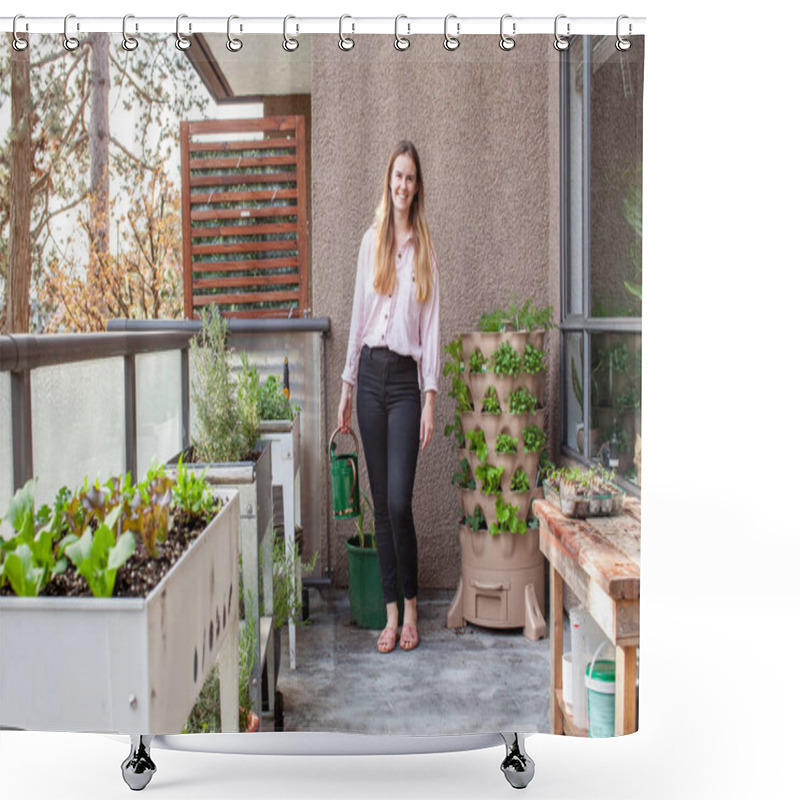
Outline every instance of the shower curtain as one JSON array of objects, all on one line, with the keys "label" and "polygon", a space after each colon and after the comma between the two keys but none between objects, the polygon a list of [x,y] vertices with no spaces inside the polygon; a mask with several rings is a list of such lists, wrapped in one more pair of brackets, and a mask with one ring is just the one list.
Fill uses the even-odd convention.
[{"label": "shower curtain", "polygon": [[[452,50],[437,36],[358,35],[350,48],[337,35],[299,35],[296,49],[281,35],[239,35],[234,23],[228,34],[191,34],[191,46],[175,48],[173,37],[139,36],[139,47],[121,48],[118,34],[91,34],[67,51],[58,36],[31,36],[28,51],[3,46],[3,117],[7,195],[4,318],[36,333],[105,332],[111,319],[152,319],[151,334],[216,307],[229,322],[231,383],[240,387],[245,352],[259,380],[283,383],[284,356],[299,433],[301,525],[285,531],[288,491],[274,492],[274,517],[262,542],[272,569],[261,576],[262,663],[241,665],[252,653],[252,634],[242,622],[234,649],[236,607],[211,598],[209,620],[164,669],[190,688],[159,734],[223,730],[218,701],[237,696],[240,730],[426,735],[552,731],[555,716],[587,715],[571,732],[614,735],[614,719],[591,730],[587,711],[609,708],[602,687],[589,696],[578,675],[593,658],[619,669],[614,647],[580,601],[581,576],[556,576],[540,545],[547,522],[542,484],[548,466],[593,465],[615,471],[630,511],[641,483],[642,119],[644,38],[621,50],[614,36],[573,36],[562,52],[545,36],[521,36],[506,50],[495,36],[466,37]],[[359,518],[334,518],[327,467],[347,357],[361,241],[374,224],[395,145],[405,139],[416,147],[439,295],[433,438],[418,457],[412,503],[418,555],[418,648],[380,653],[376,645],[383,622],[357,620],[353,607],[356,570],[345,543],[358,540]],[[60,486],[72,490],[125,473],[126,418],[139,420],[135,482],[151,479],[183,446],[180,377],[185,369],[191,385],[189,442],[197,441],[198,354],[174,352],[43,367],[30,373],[33,413],[30,477],[38,477],[34,509],[53,505]],[[57,696],[26,705],[3,696],[3,725],[44,730],[98,730],[96,723],[62,718]],[[106,675],[103,696],[84,700],[141,709],[148,700]],[[88,665],[96,656],[76,637],[44,672],[54,678],[62,664]],[[14,610],[12,553],[24,543],[4,545],[3,618]],[[636,670],[638,635],[638,544],[623,552],[636,576],[636,633],[627,639],[629,670]],[[373,524],[368,466],[359,452],[363,533]],[[9,455],[0,498],[5,515],[22,484]],[[239,659],[234,690],[219,683],[218,654]],[[559,657],[573,645],[579,619],[584,619],[580,670]],[[61,613],[56,590],[41,589],[44,615]],[[243,619],[254,600],[231,583]],[[12,415],[11,376],[3,367],[5,413]],[[137,376],[132,407],[124,378],[132,363]],[[17,536],[12,511],[2,527],[6,542]],[[101,730],[130,733],[112,714]],[[75,566],[56,545],[55,556],[68,574]],[[563,609],[563,623],[553,630],[553,598]],[[130,546],[142,551],[145,540],[132,528]],[[112,649],[131,646],[106,629]],[[5,654],[21,646],[22,639],[2,641]],[[302,327],[323,320],[321,336]],[[22,620],[20,637],[38,623]],[[7,134],[28,127],[30,138]]]}]

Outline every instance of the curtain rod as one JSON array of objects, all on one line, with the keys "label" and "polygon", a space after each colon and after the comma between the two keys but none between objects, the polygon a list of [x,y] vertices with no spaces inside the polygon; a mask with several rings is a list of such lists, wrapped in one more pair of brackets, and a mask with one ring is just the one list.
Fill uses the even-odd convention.
[{"label": "curtain rod", "polygon": [[[229,29],[237,34],[283,34],[287,32],[293,36],[308,34],[383,34],[409,36],[417,34],[444,34],[446,18],[409,16],[391,17],[361,17],[346,15],[342,21],[337,17],[232,17],[203,17],[180,15],[180,33],[185,36],[194,33],[228,33]],[[67,23],[71,37],[83,33],[109,32],[123,34],[123,17],[87,17],[70,14],[67,22],[64,17],[18,16],[15,30],[19,34],[64,34]],[[560,35],[618,35],[618,17],[573,17],[558,15],[557,28]],[[451,35],[491,34],[500,35],[501,17],[459,17],[451,14],[446,25]],[[553,17],[514,17],[506,14],[502,24],[505,35],[540,34],[554,35],[557,20]],[[175,34],[178,20],[172,17],[139,17],[130,15],[125,23],[128,36],[140,34]],[[623,17],[620,21],[622,36],[636,36],[645,34],[645,17]],[[0,20],[0,31],[11,33],[14,29],[14,16],[2,16]]]}]

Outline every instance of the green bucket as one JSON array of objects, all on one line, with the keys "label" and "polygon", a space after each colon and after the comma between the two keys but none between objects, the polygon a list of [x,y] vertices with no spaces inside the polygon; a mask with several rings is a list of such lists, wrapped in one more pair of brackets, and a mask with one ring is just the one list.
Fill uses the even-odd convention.
[{"label": "green bucket", "polygon": [[[345,542],[348,555],[350,614],[350,621],[363,629],[378,630],[383,629],[387,624],[386,606],[383,600],[382,585],[377,552],[373,545],[373,536],[365,535],[365,547],[360,546],[357,534]],[[403,621],[403,605],[402,600],[398,603],[399,609],[399,623]],[[401,591],[397,597],[402,598]]]},{"label": "green bucket", "polygon": [[611,660],[594,660],[587,665],[585,681],[588,697],[589,737],[594,738],[614,737],[615,733],[615,662]]},{"label": "green bucket", "polygon": [[360,512],[360,500],[358,474],[358,444],[355,436],[351,434],[355,444],[355,453],[336,454],[336,444],[333,439],[342,430],[338,428],[332,434],[329,445],[331,482],[331,493],[334,519],[344,519],[358,517]]}]

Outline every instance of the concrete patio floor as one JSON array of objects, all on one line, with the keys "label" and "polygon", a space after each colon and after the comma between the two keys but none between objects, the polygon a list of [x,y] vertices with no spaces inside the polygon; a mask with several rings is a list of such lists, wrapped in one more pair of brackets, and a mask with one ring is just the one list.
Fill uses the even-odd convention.
[{"label": "concrete patio floor", "polygon": [[418,604],[420,647],[408,653],[398,647],[388,655],[376,651],[377,631],[363,630],[350,623],[347,590],[310,589],[310,622],[297,628],[297,669],[289,669],[287,629],[282,630],[282,658],[277,687],[283,698],[284,729],[288,731],[341,732],[372,734],[434,735],[515,731],[528,733],[549,731],[549,640],[529,641],[520,631],[495,631],[471,625],[453,631],[446,628],[446,615],[453,592],[421,592]]}]

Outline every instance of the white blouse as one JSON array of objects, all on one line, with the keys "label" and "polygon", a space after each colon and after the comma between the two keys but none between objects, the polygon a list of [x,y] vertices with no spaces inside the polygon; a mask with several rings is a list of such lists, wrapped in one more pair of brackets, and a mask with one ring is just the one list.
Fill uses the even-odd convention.
[{"label": "white blouse", "polygon": [[372,347],[387,347],[398,354],[411,356],[417,362],[421,389],[437,392],[440,367],[439,318],[439,280],[437,259],[433,253],[433,290],[424,304],[417,301],[414,268],[414,250],[410,234],[397,253],[396,263],[397,273],[394,291],[389,295],[379,295],[373,287],[377,229],[372,225],[363,236],[359,253],[346,362],[342,380],[355,386],[361,349],[365,345]]}]

